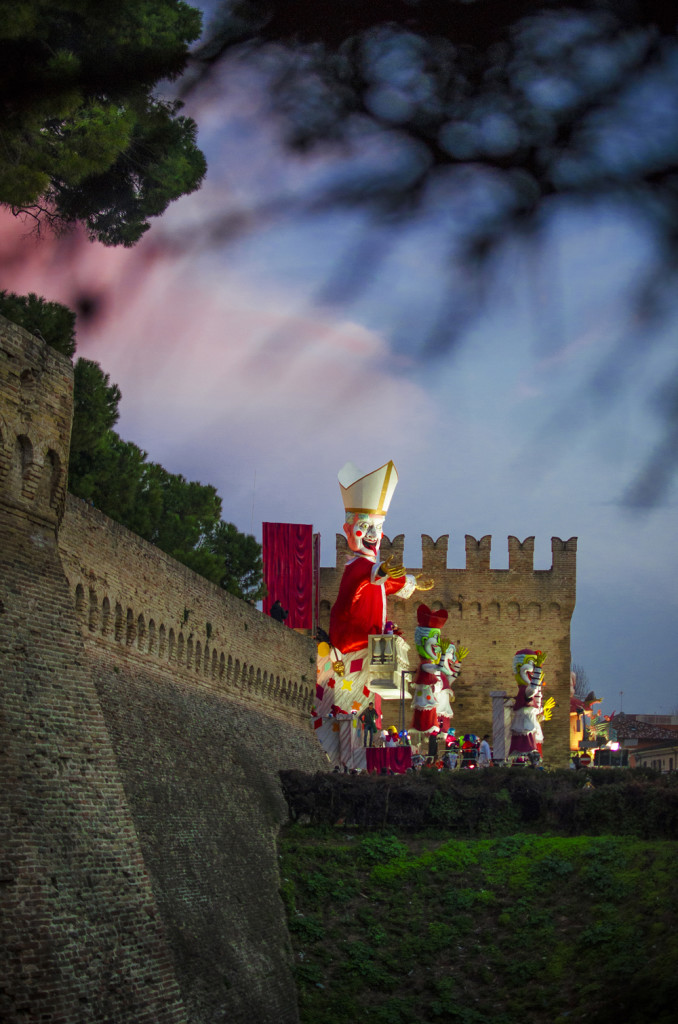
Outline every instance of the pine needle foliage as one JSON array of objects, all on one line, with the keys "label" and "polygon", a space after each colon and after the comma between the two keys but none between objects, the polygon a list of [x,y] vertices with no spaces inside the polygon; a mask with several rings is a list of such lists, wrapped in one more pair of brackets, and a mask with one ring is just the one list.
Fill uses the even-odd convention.
[{"label": "pine needle foliage", "polygon": [[149,218],[160,215],[175,198],[198,189],[206,170],[205,158],[196,145],[196,124],[180,114],[181,104],[164,100],[159,92],[165,83],[178,77],[186,65],[189,44],[200,36],[201,12],[178,0],[123,0],[111,6],[98,0],[22,0],[16,3],[2,3],[0,35],[0,202],[33,219],[39,228],[46,224],[59,231],[80,222],[91,238],[109,245],[133,245],[149,227]]}]

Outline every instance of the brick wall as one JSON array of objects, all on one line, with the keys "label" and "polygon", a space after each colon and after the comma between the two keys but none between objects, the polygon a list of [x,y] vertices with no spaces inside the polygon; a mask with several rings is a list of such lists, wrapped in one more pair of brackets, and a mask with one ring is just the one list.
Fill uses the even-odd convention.
[{"label": "brick wall", "polygon": [[261,712],[254,702],[241,703],[216,690],[206,691],[155,667],[126,665],[117,672],[102,647],[91,651],[88,660],[96,685],[144,858],[174,958],[176,975],[190,1021],[205,1024],[221,1021],[237,1024],[292,1024],[297,1020],[296,995],[291,969],[291,952],[281,899],[276,843],[278,827],[287,819],[287,807],[282,796],[278,770],[293,767],[311,772],[328,766],[307,731]]},{"label": "brick wall", "polygon": [[65,475],[64,431],[68,437],[72,372],[70,363],[4,321],[0,335],[0,468],[0,657],[1,703],[0,784],[3,831],[0,856],[1,950],[0,1018],[8,1022],[182,1022],[186,1019],[169,949],[93,682],[85,669],[83,644],[57,551],[56,528],[62,510]]},{"label": "brick wall", "polygon": [[[512,656],[522,647],[535,647],[547,652],[544,697],[554,696],[557,705],[551,721],[544,723],[544,759],[547,764],[564,767],[569,763],[570,626],[576,595],[576,537],[565,541],[552,537],[552,567],[542,570],[533,568],[534,538],[508,538],[509,569],[491,569],[491,537],[466,537],[466,568],[447,568],[448,536],[433,539],[423,534],[421,567],[410,567],[406,571],[435,579],[434,590],[414,594],[408,601],[389,600],[388,616],[400,625],[410,646],[410,668],[415,669],[419,662],[414,643],[417,605],[448,609],[449,616],[443,636],[470,649],[455,687],[455,726],[458,733],[492,734],[491,691],[505,689],[510,697],[518,691],[512,673]],[[344,534],[336,534],[336,567],[320,569],[321,605],[320,625],[329,629],[329,609],[336,598],[343,568],[350,553]],[[381,559],[391,556],[402,564],[405,538],[401,535],[382,540]],[[399,702],[384,702],[384,725],[398,724]],[[406,723],[412,721],[408,701]]]},{"label": "brick wall", "polygon": [[287,813],[277,772],[282,768],[323,769],[328,765],[310,731],[308,713],[316,654],[313,643],[218,589],[65,492],[73,381],[71,363],[0,317],[0,677],[2,681],[0,774],[3,838],[0,866],[3,954],[0,1017],[9,1024],[71,1024],[82,1021],[134,1024],[244,1022],[294,1024],[298,1018],[284,914],[278,891],[276,833]]},{"label": "brick wall", "polygon": [[278,776],[279,769],[325,770],[329,764],[311,732],[309,713],[316,661],[316,644],[203,579],[70,494],[59,534],[59,548],[84,641],[86,666],[95,682],[142,849],[174,957],[176,974],[190,1021],[208,1024],[221,1020],[242,1024],[291,1024],[298,1019],[285,917],[280,899],[276,847],[277,829],[288,818]]},{"label": "brick wall", "polygon": [[273,716],[307,728],[315,680],[316,652],[314,643],[202,578],[79,499],[69,495],[59,535],[59,549],[85,641],[116,659],[119,665],[158,667],[206,692],[227,694],[237,701],[253,703]]}]

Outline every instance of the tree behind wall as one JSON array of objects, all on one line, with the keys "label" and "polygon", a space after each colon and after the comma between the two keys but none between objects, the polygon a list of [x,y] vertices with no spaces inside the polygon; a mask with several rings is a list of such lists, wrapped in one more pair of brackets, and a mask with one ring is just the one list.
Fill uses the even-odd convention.
[{"label": "tree behind wall", "polygon": [[[254,602],[265,596],[261,547],[253,536],[241,533],[233,524],[222,521],[222,500],[213,486],[187,481],[183,476],[170,473],[158,464],[147,462],[147,453],[133,443],[123,440],[113,429],[119,418],[120,389],[95,361],[79,358],[74,365],[73,417],[69,463],[69,490],[212,582],[240,598]],[[75,350],[75,313],[59,303],[47,301],[33,294],[24,297],[0,290],[0,313],[70,358]]]},{"label": "tree behind wall", "polygon": [[588,695],[591,691],[591,688],[587,674],[582,665],[572,662],[571,671],[575,679],[575,685],[574,690],[575,696],[581,700],[585,700]]},{"label": "tree behind wall", "polygon": [[71,310],[60,303],[47,301],[33,293],[23,296],[0,289],[0,314],[46,342],[62,354],[70,358],[75,353],[75,326],[76,314]]},{"label": "tree behind wall", "polygon": [[118,418],[119,389],[94,361],[79,359],[75,366],[74,412],[69,471],[69,490],[220,587],[245,600],[257,601],[264,595],[261,547],[253,536],[242,534],[233,524],[222,521],[222,502],[215,488],[169,472],[161,465],[148,461],[146,452],[133,443],[124,440],[112,429]]}]

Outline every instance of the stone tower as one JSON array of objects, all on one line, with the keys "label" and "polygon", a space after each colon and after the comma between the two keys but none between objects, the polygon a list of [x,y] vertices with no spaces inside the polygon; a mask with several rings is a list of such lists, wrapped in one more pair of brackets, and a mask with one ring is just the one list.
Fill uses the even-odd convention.
[{"label": "stone tower", "polygon": [[154,1021],[176,1024],[186,1019],[172,964],[94,685],[83,667],[83,644],[56,544],[64,508],[72,408],[73,371],[70,361],[0,316],[0,676],[2,683],[0,784],[3,832],[0,872],[2,947],[0,1015],[4,1021]]},{"label": "stone tower", "polygon": [[[577,539],[552,538],[552,566],[546,570],[533,569],[534,536],[521,542],[514,536],[508,538],[509,568],[491,569],[491,537],[466,537],[466,565],[464,569],[447,568],[448,534],[435,541],[429,536],[421,535],[421,566],[406,571],[435,579],[435,589],[415,595],[407,601],[389,600],[388,616],[400,625],[410,646],[410,667],[414,669],[418,661],[414,644],[417,605],[448,609],[449,617],[443,636],[470,649],[455,687],[454,724],[458,733],[492,734],[492,693],[504,689],[510,698],[517,691],[512,672],[513,654],[524,646],[546,650],[544,698],[554,697],[556,705],[552,720],[544,724],[544,759],[548,765],[566,767],[569,761],[570,626],[575,604]],[[321,627],[328,629],[329,610],[336,597],[343,568],[350,554],[344,534],[336,534],[336,567],[320,569]],[[395,563],[403,563],[404,534],[391,539],[383,537],[380,558],[392,555]],[[398,701],[384,704],[384,725],[398,724]],[[412,720],[408,702],[405,721]]]}]

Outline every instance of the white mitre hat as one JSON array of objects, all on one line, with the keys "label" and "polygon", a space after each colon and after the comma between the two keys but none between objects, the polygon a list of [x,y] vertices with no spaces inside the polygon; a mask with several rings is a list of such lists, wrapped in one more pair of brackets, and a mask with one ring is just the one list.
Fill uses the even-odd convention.
[{"label": "white mitre hat", "polygon": [[350,461],[339,471],[338,478],[346,513],[365,513],[386,516],[398,480],[398,476],[393,461],[389,462],[369,474],[365,474]]}]

